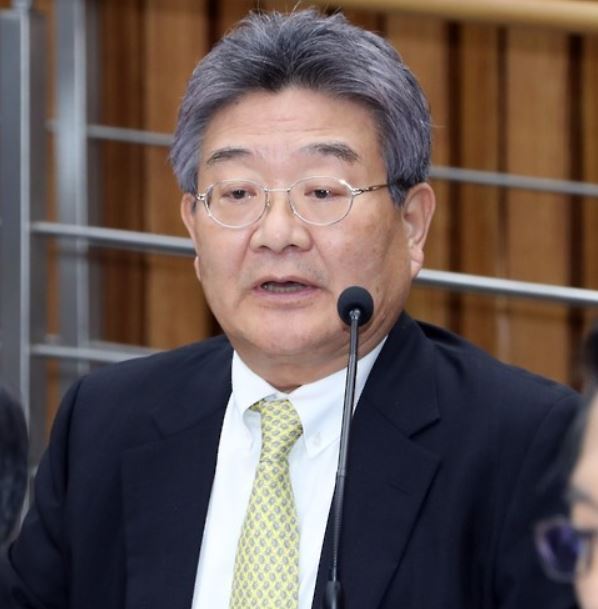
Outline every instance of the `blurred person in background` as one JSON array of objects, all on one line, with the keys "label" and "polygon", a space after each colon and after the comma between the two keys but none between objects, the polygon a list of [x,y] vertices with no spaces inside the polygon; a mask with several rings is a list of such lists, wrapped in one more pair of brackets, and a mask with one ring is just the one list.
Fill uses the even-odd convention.
[{"label": "blurred person in background", "polygon": [[580,413],[572,428],[571,434],[565,447],[566,470],[571,472],[567,494],[570,508],[569,516],[556,516],[540,522],[536,528],[536,544],[541,559],[548,576],[557,581],[574,582],[579,600],[583,609],[598,609],[598,323],[586,339],[584,363],[586,384],[586,396],[585,407]]},{"label": "blurred person in background", "polygon": [[[17,401],[0,385],[0,550],[6,544],[16,527],[26,489],[27,477],[27,431],[22,409]],[[3,587],[0,580],[0,608],[4,609],[9,606],[8,593]]]},{"label": "blurred person in background", "polygon": [[4,388],[0,385],[0,546],[6,542],[13,531],[21,508],[26,489],[27,471],[27,431],[22,409],[17,401],[12,398]]}]

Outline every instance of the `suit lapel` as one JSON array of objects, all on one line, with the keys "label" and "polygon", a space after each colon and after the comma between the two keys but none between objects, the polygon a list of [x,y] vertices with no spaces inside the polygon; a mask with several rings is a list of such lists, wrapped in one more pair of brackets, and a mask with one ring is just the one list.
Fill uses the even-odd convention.
[{"label": "suit lapel", "polygon": [[[413,321],[403,315],[389,337],[369,377],[352,422],[349,463],[339,570],[344,593],[346,609],[372,609],[379,607],[392,577],[398,567],[421,508],[439,465],[439,457],[415,443],[414,435],[438,421],[439,415],[437,407],[433,365],[433,349]],[[322,609],[323,589],[328,578],[331,555],[331,531],[328,526],[312,609]]]},{"label": "suit lapel", "polygon": [[[153,417],[155,439],[131,449],[125,454],[122,470],[127,564],[127,609],[188,609],[191,603],[204,524],[215,470],[218,446],[224,413],[230,392],[231,348],[221,348],[199,362],[192,359],[176,371],[175,379],[155,399],[157,405]],[[346,609],[372,609],[379,606],[390,581],[399,564],[420,510],[439,464],[439,458],[416,443],[413,436],[439,419],[435,394],[432,347],[414,322],[403,315],[389,337],[370,375],[353,420],[345,512],[341,542],[340,573],[346,600]],[[312,608],[320,609],[330,564],[331,534],[328,526]]]},{"label": "suit lapel", "polygon": [[158,396],[152,423],[156,431],[156,439],[131,449],[125,453],[122,470],[127,571],[127,609],[189,609],[192,600],[197,564],[216,463],[219,440],[225,409],[231,389],[230,378],[231,349],[226,348],[201,361],[188,362],[176,372],[177,382],[172,383],[161,400]]}]

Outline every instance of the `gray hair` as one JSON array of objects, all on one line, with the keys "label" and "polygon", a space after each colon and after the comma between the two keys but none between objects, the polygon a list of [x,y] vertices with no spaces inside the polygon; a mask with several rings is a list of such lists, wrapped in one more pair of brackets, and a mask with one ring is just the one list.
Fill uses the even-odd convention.
[{"label": "gray hair", "polygon": [[203,133],[214,113],[252,91],[278,92],[290,86],[302,87],[359,103],[371,111],[378,127],[380,143],[393,199],[398,204],[402,203],[408,188],[426,180],[429,168],[431,143],[430,118],[427,101],[417,81],[394,48],[384,38],[353,25],[341,14],[326,16],[313,9],[284,14],[274,12],[249,14],[200,61],[190,79],[180,110],[170,159],[181,190],[194,194],[197,188],[199,156]]}]

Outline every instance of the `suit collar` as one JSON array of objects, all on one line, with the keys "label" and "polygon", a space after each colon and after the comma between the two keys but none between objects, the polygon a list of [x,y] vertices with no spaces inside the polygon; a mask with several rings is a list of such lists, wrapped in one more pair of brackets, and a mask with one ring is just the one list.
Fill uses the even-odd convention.
[{"label": "suit collar", "polygon": [[434,346],[425,336],[419,325],[404,312],[391,331],[382,351],[373,368],[359,403],[359,409],[376,408],[398,430],[410,437],[438,420],[439,414],[437,395]]},{"label": "suit collar", "polygon": [[[160,436],[157,440],[126,451],[123,464],[123,486],[128,579],[126,609],[162,609],[187,609],[192,597],[198,559],[215,468],[222,421],[231,389],[230,370],[232,349],[222,340],[214,349],[201,349],[173,367],[169,381],[159,384],[164,395],[157,396],[153,419]],[[347,601],[346,608],[378,607],[391,578],[398,566],[426,495],[439,465],[438,457],[415,443],[412,437],[439,419],[436,397],[433,348],[414,321],[404,314],[392,331],[368,379],[353,421],[341,550],[340,571]],[[321,609],[323,587],[329,575],[331,536],[328,526],[312,608]]]},{"label": "suit collar", "polygon": [[[440,457],[415,442],[415,435],[436,423],[440,419],[436,395],[434,349],[417,324],[404,314],[393,329],[369,377],[352,422],[349,459],[339,569],[344,592],[346,609],[374,608],[379,607],[392,577],[399,565],[411,534],[440,464]],[[331,525],[329,521],[323,550],[312,609],[321,609],[324,586],[328,579],[331,556]]]},{"label": "suit collar", "polygon": [[230,364],[232,351],[228,343],[221,340],[205,347],[191,348],[174,357],[174,365],[163,367],[166,378],[155,384],[159,394],[152,398],[158,405],[152,412],[154,430],[158,431],[153,440],[131,448],[124,453],[122,469],[123,501],[127,573],[127,609],[188,609],[192,599],[198,559],[216,464],[221,428],[230,390]]},{"label": "suit collar", "polygon": [[156,425],[160,433],[165,436],[171,435],[196,425],[204,419],[214,414],[225,406],[231,393],[231,368],[232,348],[224,336],[208,341],[207,345],[200,344],[194,347],[186,348],[189,352],[169,373],[169,377],[159,384],[159,391],[163,394],[155,401],[158,405],[152,413]]}]

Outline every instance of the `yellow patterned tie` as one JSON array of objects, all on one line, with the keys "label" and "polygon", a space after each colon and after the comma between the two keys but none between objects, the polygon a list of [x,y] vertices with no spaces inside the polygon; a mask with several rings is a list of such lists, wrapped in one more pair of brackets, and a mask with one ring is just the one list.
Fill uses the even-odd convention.
[{"label": "yellow patterned tie", "polygon": [[298,609],[299,570],[299,532],[289,472],[288,455],[292,447],[303,431],[300,420],[292,404],[288,400],[262,401],[250,407],[261,414],[262,448],[250,499],[239,541],[235,563],[230,609]]}]

